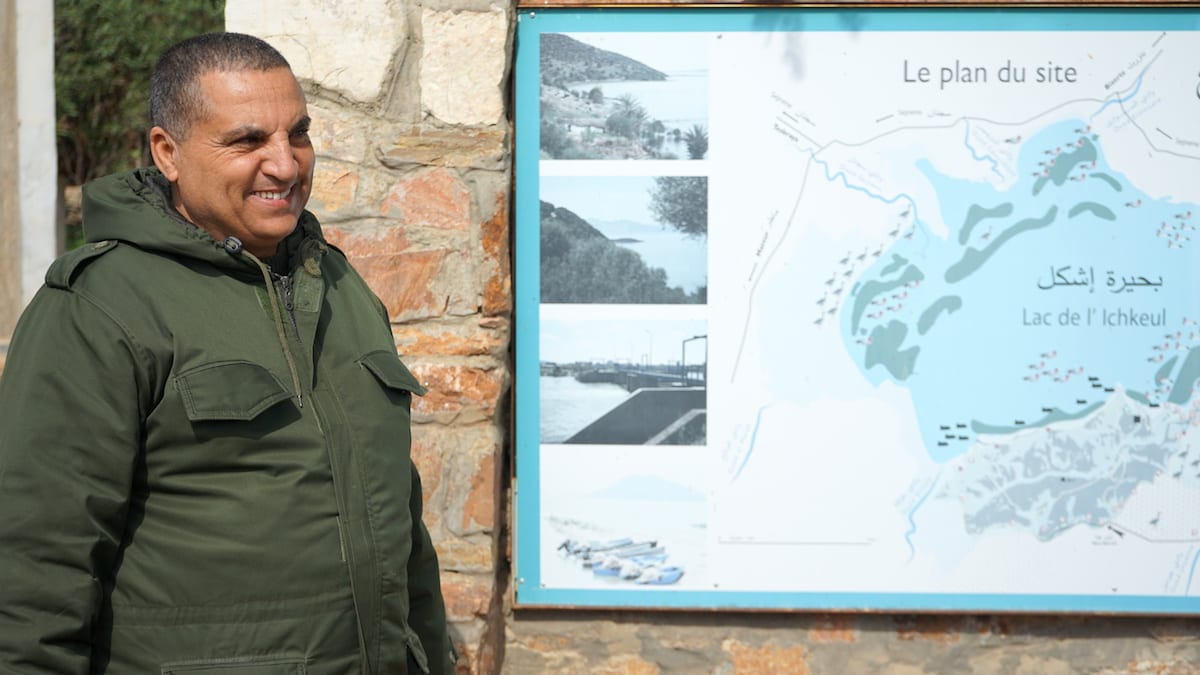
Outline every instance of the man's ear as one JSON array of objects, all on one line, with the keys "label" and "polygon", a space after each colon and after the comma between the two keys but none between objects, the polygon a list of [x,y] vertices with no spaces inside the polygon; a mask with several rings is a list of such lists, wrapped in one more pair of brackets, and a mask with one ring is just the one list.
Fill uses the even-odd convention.
[{"label": "man's ear", "polygon": [[149,143],[151,155],[156,166],[167,180],[173,183],[177,181],[179,173],[177,163],[178,143],[166,130],[159,126],[154,126],[149,133]]}]

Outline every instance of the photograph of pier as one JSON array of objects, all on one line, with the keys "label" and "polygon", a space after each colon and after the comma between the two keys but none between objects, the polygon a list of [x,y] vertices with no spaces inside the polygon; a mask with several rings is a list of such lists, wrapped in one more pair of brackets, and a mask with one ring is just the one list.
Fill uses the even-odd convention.
[{"label": "photograph of pier", "polygon": [[562,321],[543,318],[540,351],[540,414],[542,443],[645,445],[705,445],[706,439],[707,326],[704,320],[605,319]]}]

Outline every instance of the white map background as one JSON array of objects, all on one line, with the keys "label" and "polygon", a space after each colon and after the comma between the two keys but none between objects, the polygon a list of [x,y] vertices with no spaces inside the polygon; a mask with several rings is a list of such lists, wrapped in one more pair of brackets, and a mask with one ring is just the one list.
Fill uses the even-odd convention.
[{"label": "white map background", "polygon": [[[709,442],[713,460],[707,575],[720,590],[1178,597],[1200,593],[1200,454],[1194,388],[1200,369],[1200,292],[1192,213],[1200,217],[1200,47],[1189,32],[867,32],[712,34],[710,140]],[[1005,65],[1025,72],[1024,82],[998,80]],[[1056,81],[1038,81],[1038,67]]]}]

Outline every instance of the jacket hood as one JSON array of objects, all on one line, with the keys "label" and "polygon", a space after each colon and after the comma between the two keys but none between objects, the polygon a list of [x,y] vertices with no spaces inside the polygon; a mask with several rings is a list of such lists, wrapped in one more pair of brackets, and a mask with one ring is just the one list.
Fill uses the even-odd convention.
[{"label": "jacket hood", "polygon": [[[170,204],[170,184],[156,168],[140,168],[132,171],[105,176],[85,184],[82,189],[82,211],[85,242],[112,240],[129,244],[145,250],[204,261],[221,268],[248,271],[257,268],[250,256],[239,249],[228,250],[222,241],[217,241],[206,231],[185,219]],[[279,251],[293,261],[304,240],[315,240],[313,248],[324,251],[326,245],[317,220],[310,212],[304,210],[295,229],[285,240]]]}]

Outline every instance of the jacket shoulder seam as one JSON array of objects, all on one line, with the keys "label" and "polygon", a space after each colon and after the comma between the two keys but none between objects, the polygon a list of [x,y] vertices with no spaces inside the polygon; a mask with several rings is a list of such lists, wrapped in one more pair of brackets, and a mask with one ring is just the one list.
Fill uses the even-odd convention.
[{"label": "jacket shoulder seam", "polygon": [[[81,288],[64,288],[59,289],[72,295],[93,308],[111,322],[120,332],[127,341],[135,355],[138,363],[143,364],[153,363],[151,352],[139,340],[126,322],[96,297]],[[142,410],[143,415],[148,411]]]},{"label": "jacket shoulder seam", "polygon": [[72,283],[82,269],[96,259],[119,247],[118,241],[112,240],[104,240],[84,245],[61,256],[52,263],[45,276],[45,283],[49,286],[56,288],[65,289],[71,288]]}]

